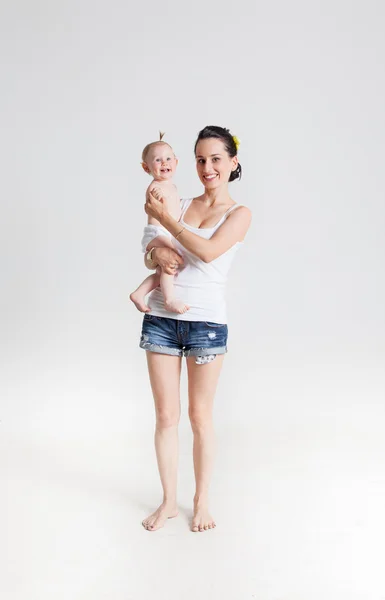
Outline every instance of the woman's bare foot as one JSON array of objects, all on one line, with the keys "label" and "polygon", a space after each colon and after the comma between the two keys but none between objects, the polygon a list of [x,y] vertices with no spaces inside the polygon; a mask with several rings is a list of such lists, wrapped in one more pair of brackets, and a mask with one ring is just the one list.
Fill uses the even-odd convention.
[{"label": "woman's bare foot", "polygon": [[143,313],[150,312],[151,309],[145,304],[144,297],[136,291],[132,293],[131,293],[129,297],[130,299],[135,305],[138,310]]},{"label": "woman's bare foot", "polygon": [[162,503],[157,510],[144,520],[142,522],[143,527],[150,531],[154,531],[162,527],[167,519],[176,517],[178,514],[178,510],[175,504],[169,505],[171,504]]},{"label": "woman's bare foot", "polygon": [[208,511],[208,507],[207,503],[202,501],[198,501],[194,499],[194,512],[191,529],[194,532],[203,531],[215,528],[216,524],[212,518]]},{"label": "woman's bare foot", "polygon": [[184,313],[190,309],[190,307],[181,301],[177,300],[172,300],[168,302],[165,302],[165,307],[168,312],[172,312],[180,314]]}]

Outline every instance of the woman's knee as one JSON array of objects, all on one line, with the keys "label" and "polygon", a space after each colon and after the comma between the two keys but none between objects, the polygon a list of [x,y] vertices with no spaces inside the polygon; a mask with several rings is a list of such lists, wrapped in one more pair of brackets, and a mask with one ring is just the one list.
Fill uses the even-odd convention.
[{"label": "woman's knee", "polygon": [[164,429],[173,427],[178,426],[180,418],[180,411],[158,410],[156,414],[156,427],[159,429]]},{"label": "woman's knee", "polygon": [[199,410],[189,410],[189,416],[190,422],[193,432],[200,432],[212,426],[212,416],[211,412]]}]

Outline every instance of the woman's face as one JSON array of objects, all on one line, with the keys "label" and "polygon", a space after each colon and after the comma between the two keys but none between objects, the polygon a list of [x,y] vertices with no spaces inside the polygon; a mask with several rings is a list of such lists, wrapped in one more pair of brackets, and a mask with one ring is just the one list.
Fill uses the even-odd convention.
[{"label": "woman's face", "polygon": [[230,158],[225,148],[224,144],[221,140],[214,138],[208,138],[199,141],[196,148],[196,164],[198,175],[205,188],[212,189],[228,184],[231,171],[236,169],[238,162],[237,157]]}]

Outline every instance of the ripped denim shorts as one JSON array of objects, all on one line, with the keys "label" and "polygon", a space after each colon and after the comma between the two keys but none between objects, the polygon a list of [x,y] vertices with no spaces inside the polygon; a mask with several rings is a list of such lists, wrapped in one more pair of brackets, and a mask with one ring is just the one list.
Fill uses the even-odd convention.
[{"label": "ripped denim shorts", "polygon": [[144,316],[140,342],[139,346],[143,349],[158,353],[182,357],[194,356],[196,364],[204,364],[215,359],[216,355],[227,353],[227,346],[228,328],[226,324],[198,321],[187,321],[145,314]]}]

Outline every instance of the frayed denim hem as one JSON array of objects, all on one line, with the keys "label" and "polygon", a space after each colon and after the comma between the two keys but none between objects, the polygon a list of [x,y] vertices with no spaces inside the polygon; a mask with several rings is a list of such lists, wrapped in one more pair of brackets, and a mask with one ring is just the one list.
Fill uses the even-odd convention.
[{"label": "frayed denim hem", "polygon": [[168,355],[181,357],[183,356],[187,357],[192,356],[196,357],[199,356],[218,355],[227,353],[227,346],[220,347],[208,348],[195,348],[188,350],[184,350],[155,344],[145,341],[140,341],[139,347],[145,350],[157,353]]},{"label": "frayed denim hem", "polygon": [[145,350],[157,353],[174,356],[183,357],[183,351],[179,349],[165,346],[157,345],[149,342],[141,341],[139,347]]},{"label": "frayed denim hem", "polygon": [[183,355],[187,357],[190,356],[199,356],[216,355],[223,354],[227,353],[227,349],[226,345],[221,347],[203,348],[194,348],[189,350],[185,350],[183,351]]}]

